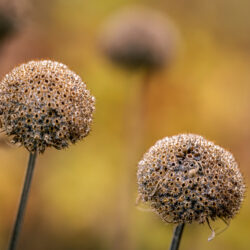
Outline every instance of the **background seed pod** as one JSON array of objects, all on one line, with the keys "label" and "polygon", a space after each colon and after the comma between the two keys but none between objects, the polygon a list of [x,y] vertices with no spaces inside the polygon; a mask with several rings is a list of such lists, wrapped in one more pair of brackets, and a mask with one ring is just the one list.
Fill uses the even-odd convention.
[{"label": "background seed pod", "polygon": [[108,58],[114,63],[126,68],[133,69],[143,68],[150,69],[157,69],[162,67],[169,63],[172,60],[175,53],[176,37],[177,33],[174,27],[166,17],[155,11],[144,8],[134,7],[130,7],[119,12],[110,19],[103,28],[100,37],[100,43],[103,51]]},{"label": "background seed pod", "polygon": [[14,32],[15,28],[14,20],[9,16],[7,15],[2,11],[0,11],[0,42],[2,43],[3,40],[7,37]]},{"label": "background seed pod", "polygon": [[167,137],[159,141],[147,152],[139,163],[138,170],[138,176],[139,194],[142,201],[147,202],[164,221],[171,223],[191,223],[195,221],[203,224],[208,218],[213,220],[218,217],[224,219],[232,219],[239,210],[244,197],[245,187],[242,175],[234,158],[231,153],[198,135],[188,134],[182,134],[171,137]]},{"label": "background seed pod", "polygon": [[90,130],[94,108],[95,99],[86,88],[86,86],[79,76],[72,71],[64,64],[47,60],[42,61],[31,61],[17,67],[4,77],[0,84],[0,102],[1,120],[3,128],[9,136],[13,137],[13,143],[20,143],[26,147],[31,152],[35,151],[44,152],[45,148],[53,146],[57,149],[61,149],[68,146],[69,142],[74,143],[88,135]]}]

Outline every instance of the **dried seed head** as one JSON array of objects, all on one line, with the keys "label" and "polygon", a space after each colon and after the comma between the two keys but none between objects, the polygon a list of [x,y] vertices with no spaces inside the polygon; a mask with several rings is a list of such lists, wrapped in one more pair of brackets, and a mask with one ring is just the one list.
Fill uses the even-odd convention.
[{"label": "dried seed head", "polygon": [[95,100],[87,89],[85,84],[78,75],[69,69],[66,65],[48,60],[41,61],[31,61],[15,68],[8,74],[4,78],[0,84],[0,112],[2,125],[8,135],[13,137],[13,143],[20,143],[26,147],[30,152],[37,151],[41,153],[48,147],[52,146],[57,149],[61,149],[68,146],[69,142],[74,143],[88,135],[92,121],[92,115],[95,108],[94,106]]},{"label": "dried seed head", "polygon": [[224,219],[231,219],[239,211],[245,192],[245,187],[242,175],[234,158],[231,153],[198,135],[188,134],[183,134],[171,137],[167,137],[159,141],[147,152],[139,163],[137,177],[138,177],[139,193],[142,201],[147,202],[164,221],[171,223],[191,223],[195,221],[203,224],[208,218],[213,220],[217,217]]},{"label": "dried seed head", "polygon": [[122,11],[110,19],[110,20],[103,29],[100,38],[102,48],[107,57],[111,59],[115,63],[127,68],[132,69],[144,68],[149,69],[158,69],[170,62],[173,56],[175,48],[176,32],[174,28],[166,18],[158,13],[151,10],[140,8],[129,8]]}]

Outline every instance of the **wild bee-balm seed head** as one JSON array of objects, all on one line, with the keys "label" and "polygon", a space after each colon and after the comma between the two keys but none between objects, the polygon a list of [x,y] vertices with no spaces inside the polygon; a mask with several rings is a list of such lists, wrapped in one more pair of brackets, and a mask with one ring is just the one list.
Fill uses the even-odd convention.
[{"label": "wild bee-balm seed head", "polygon": [[208,219],[212,219],[221,218],[226,220],[233,218],[239,210],[244,197],[245,189],[245,185],[242,175],[234,158],[231,153],[198,135],[190,134],[182,134],[172,137],[167,137],[159,141],[147,152],[139,163],[137,177],[138,177],[139,195],[141,200],[148,203],[163,220],[170,223],[191,223],[195,221],[199,223],[203,223]]},{"label": "wild bee-balm seed head", "polygon": [[64,64],[48,60],[31,61],[15,68],[8,74],[3,79],[0,84],[0,117],[3,128],[9,136],[12,136],[12,143],[20,143],[31,152],[37,151],[41,153],[48,147],[53,147],[60,149],[67,147],[71,141],[72,144],[85,137],[89,134],[92,121],[92,117],[95,106],[95,99],[90,93],[85,84],[78,75],[77,75]]},{"label": "wild bee-balm seed head", "polygon": [[110,19],[103,28],[100,37],[100,41],[101,47],[105,55],[114,63],[126,68],[135,70],[137,69],[144,68],[152,70],[158,69],[169,63],[172,59],[175,51],[176,39],[176,31],[172,24],[163,16],[157,12],[144,8],[128,8],[124,10],[112,17]]}]

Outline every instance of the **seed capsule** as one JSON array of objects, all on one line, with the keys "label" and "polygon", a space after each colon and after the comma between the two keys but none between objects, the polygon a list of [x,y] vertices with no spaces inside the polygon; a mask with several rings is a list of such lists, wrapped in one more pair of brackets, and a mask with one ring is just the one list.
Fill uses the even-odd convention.
[{"label": "seed capsule", "polygon": [[73,143],[87,136],[90,130],[95,101],[94,97],[90,94],[81,78],[72,71],[64,64],[48,60],[41,61],[31,61],[15,68],[8,74],[3,79],[0,84],[0,106],[1,114],[0,119],[3,127],[7,134],[12,137],[14,143],[20,143],[31,152],[37,151],[41,153],[48,147],[53,147],[60,149],[67,147],[70,142]]},{"label": "seed capsule", "polygon": [[[233,218],[239,210],[244,197],[245,189],[244,181],[234,157],[231,153],[198,135],[190,134],[183,134],[164,138],[151,147],[139,163],[137,175],[138,181],[139,195],[143,202],[147,202],[162,219],[168,222],[179,224],[180,223],[191,223],[195,221],[199,223],[204,223],[208,218],[213,220],[218,217],[226,220]],[[167,160],[164,163],[160,160],[164,154]]]},{"label": "seed capsule", "polygon": [[110,19],[103,28],[100,37],[100,44],[104,53],[110,60],[119,65],[128,69],[136,70],[141,68],[146,69],[155,70],[161,68],[172,61],[175,52],[177,32],[174,27],[166,17],[154,11],[144,8],[136,8],[128,8],[118,13],[112,17]]}]

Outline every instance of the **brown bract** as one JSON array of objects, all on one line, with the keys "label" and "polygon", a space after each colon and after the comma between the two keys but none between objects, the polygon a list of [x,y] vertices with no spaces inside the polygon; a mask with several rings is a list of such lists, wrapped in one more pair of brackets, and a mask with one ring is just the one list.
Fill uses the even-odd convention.
[{"label": "brown bract", "polygon": [[9,136],[13,136],[12,143],[20,143],[31,152],[37,151],[41,153],[48,147],[53,147],[60,149],[67,147],[69,142],[74,143],[88,135],[90,131],[90,127],[92,123],[92,117],[94,109],[95,99],[86,88],[86,86],[79,76],[72,71],[64,64],[47,60],[40,61],[31,61],[15,68],[8,74],[4,78],[0,84],[0,105],[1,121],[3,128]]},{"label": "brown bract", "polygon": [[172,24],[163,16],[157,12],[144,8],[128,8],[111,17],[104,27],[100,36],[101,46],[106,56],[111,59],[114,63],[129,69],[135,69],[144,68],[152,70],[158,69],[169,63],[172,59],[175,49],[176,32]]},{"label": "brown bract", "polygon": [[159,141],[147,152],[139,163],[137,177],[138,177],[139,193],[140,198],[143,202],[147,202],[164,221],[171,223],[191,223],[195,221],[203,224],[208,218],[213,220],[218,217],[224,219],[231,219],[239,211],[245,192],[245,187],[242,175],[234,158],[231,153],[198,135],[190,134],[182,134],[171,137],[167,137]]}]

